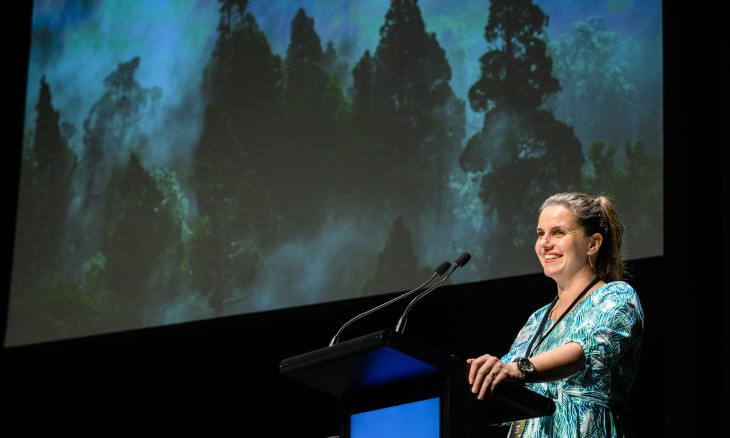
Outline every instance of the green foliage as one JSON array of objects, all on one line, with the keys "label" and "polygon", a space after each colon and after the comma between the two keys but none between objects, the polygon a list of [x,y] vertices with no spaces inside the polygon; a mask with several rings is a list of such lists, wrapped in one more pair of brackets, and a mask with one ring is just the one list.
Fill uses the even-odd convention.
[{"label": "green foliage", "polygon": [[101,276],[107,264],[107,260],[103,253],[99,252],[88,260],[83,264],[80,285],[81,290],[86,291],[91,291],[100,286],[100,282]]},{"label": "green foliage", "polygon": [[54,281],[42,282],[22,295],[19,299],[12,301],[9,314],[10,322],[15,329],[8,332],[8,344],[27,344],[79,337],[98,332],[112,331],[119,328],[113,324],[115,303],[113,296],[104,288],[101,280],[106,261],[102,253],[98,253],[84,264],[80,286],[64,281]]},{"label": "green foliage", "polygon": [[185,258],[180,218],[173,215],[174,204],[165,204],[166,199],[152,175],[141,165],[137,154],[132,154],[127,167],[118,185],[118,190],[114,199],[109,231],[103,249],[108,262],[105,276],[109,289],[117,295],[120,301],[120,313],[128,312],[128,317],[132,320],[142,317],[145,304],[155,304],[168,300],[179,293],[180,281],[180,262]]},{"label": "green foliage", "polygon": [[189,200],[180,185],[175,172],[167,169],[154,169],[151,173],[157,187],[160,191],[162,195],[161,204],[165,210],[169,211],[172,219],[177,225],[181,231],[183,240],[187,241],[191,233],[186,219],[189,212]]},{"label": "green foliage", "polygon": [[180,242],[182,255],[177,270],[180,276],[180,292],[188,291],[192,273],[191,248],[193,236],[193,231],[187,219],[189,214],[189,200],[180,185],[175,172],[165,169],[156,169],[152,173],[156,186],[162,192],[162,197],[161,208],[168,211],[176,229],[180,229],[180,234],[179,238]]}]

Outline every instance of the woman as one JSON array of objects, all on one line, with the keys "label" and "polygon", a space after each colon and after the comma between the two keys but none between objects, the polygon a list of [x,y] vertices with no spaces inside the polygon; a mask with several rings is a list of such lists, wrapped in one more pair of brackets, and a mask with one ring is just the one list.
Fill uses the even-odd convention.
[{"label": "woman", "polygon": [[540,209],[535,250],[546,275],[555,281],[558,293],[553,301],[534,312],[520,331],[507,354],[500,358],[489,354],[466,360],[470,364],[469,381],[473,391],[480,399],[491,395],[502,381],[522,382],[530,389],[552,399],[557,407],[553,415],[528,419],[511,424],[509,437],[623,437],[631,435],[624,416],[639,363],[644,323],[643,310],[635,290],[623,280],[624,265],[621,249],[623,226],[610,200],[603,196],[594,198],[582,193],[560,193],[546,199]]}]

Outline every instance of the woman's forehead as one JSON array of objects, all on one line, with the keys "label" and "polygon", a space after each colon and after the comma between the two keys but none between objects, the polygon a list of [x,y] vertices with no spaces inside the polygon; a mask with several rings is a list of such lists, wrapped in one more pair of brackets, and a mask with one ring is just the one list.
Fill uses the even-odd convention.
[{"label": "woman's forehead", "polygon": [[539,217],[538,226],[540,228],[554,227],[559,225],[564,226],[574,226],[576,222],[575,217],[569,209],[560,205],[552,205],[543,209]]}]

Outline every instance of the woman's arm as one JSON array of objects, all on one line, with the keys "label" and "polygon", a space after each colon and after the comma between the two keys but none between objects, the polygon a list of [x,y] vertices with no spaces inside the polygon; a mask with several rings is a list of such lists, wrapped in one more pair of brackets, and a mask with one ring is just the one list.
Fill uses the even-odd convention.
[{"label": "woman's arm", "polygon": [[[528,382],[540,382],[558,380],[568,377],[585,367],[585,358],[583,348],[576,342],[570,342],[554,349],[539,354],[530,358],[534,366],[534,372],[530,374]],[[486,354],[476,358],[467,359],[467,363],[470,364],[469,377],[469,382],[472,387],[472,392],[478,395],[478,399],[491,396],[498,385],[503,381],[525,382],[525,376],[518,368],[516,363],[504,363],[498,357]]]}]

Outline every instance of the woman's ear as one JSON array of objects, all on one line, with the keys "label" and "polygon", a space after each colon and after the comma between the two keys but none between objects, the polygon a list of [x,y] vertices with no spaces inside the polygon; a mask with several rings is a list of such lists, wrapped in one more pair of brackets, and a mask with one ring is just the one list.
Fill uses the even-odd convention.
[{"label": "woman's ear", "polygon": [[600,233],[594,233],[590,238],[588,255],[593,255],[597,253],[602,243],[603,237]]}]

